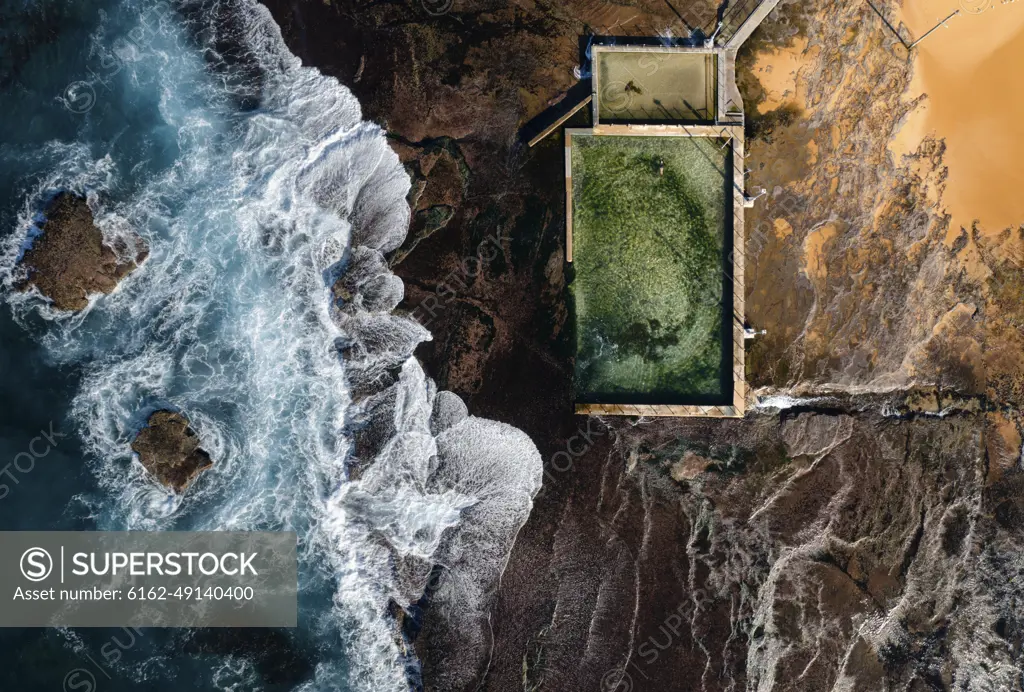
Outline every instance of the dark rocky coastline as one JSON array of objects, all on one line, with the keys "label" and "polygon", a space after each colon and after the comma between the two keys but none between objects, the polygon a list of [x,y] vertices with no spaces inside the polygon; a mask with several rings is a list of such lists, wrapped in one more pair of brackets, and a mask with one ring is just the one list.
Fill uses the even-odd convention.
[{"label": "dark rocky coastline", "polygon": [[34,286],[59,309],[66,311],[80,311],[88,305],[89,296],[98,293],[108,294],[140,263],[148,257],[148,250],[141,238],[136,238],[134,258],[124,258],[129,249],[124,244],[113,248],[106,244],[101,231],[94,225],[92,213],[85,198],[68,192],[62,192],[56,196],[46,209],[41,235],[33,240],[32,246],[21,260],[29,275],[17,288],[24,291]]},{"label": "dark rocky coastline", "polygon": [[[912,171],[893,165],[885,151],[912,68],[867,8],[830,2],[784,3],[741,52],[739,78],[747,103],[751,181],[772,194],[748,215],[748,316],[769,335],[756,342],[749,358],[750,381],[763,393],[805,397],[788,409],[764,408],[739,421],[585,419],[572,416],[570,343],[565,296],[563,148],[557,134],[530,150],[521,142],[520,129],[570,90],[586,35],[682,35],[713,24],[718,3],[455,3],[436,15],[436,3],[301,2],[265,0],[294,53],[354,89],[368,118],[384,125],[413,180],[411,235],[390,261],[407,286],[403,306],[435,335],[417,354],[440,387],[462,396],[474,414],[509,423],[530,434],[545,459],[545,484],[492,599],[489,648],[464,648],[426,597],[416,608],[415,645],[427,690],[574,691],[965,689],[972,679],[1009,687],[1019,684],[1024,615],[1013,594],[1022,572],[1014,559],[1024,546],[1021,461],[1020,268],[991,263],[999,283],[982,287],[964,277],[953,252],[941,245],[942,217],[924,201],[923,181],[941,177],[941,142],[925,142]],[[759,48],[790,43],[798,34],[814,37],[808,102],[829,105],[812,114],[789,106],[758,116],[753,105],[765,95],[749,71]],[[833,222],[821,262],[835,266],[829,280],[806,270],[808,238]],[[789,234],[776,231],[778,218],[788,219]]]}]

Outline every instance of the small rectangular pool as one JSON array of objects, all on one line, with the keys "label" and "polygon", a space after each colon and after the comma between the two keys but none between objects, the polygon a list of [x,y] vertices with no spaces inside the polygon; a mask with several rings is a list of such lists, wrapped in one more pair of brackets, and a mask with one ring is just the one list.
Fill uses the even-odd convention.
[{"label": "small rectangular pool", "polygon": [[717,55],[710,52],[700,52],[690,49],[682,53],[678,49],[649,47],[595,46],[594,51],[595,89],[598,101],[597,116],[601,123],[643,123],[706,122],[715,120],[717,100]]},{"label": "small rectangular pool", "polygon": [[566,132],[567,162],[569,179],[571,282],[576,341],[574,382],[577,404],[636,404],[698,406],[732,406],[734,402],[734,342],[732,249],[734,196],[733,146],[716,138],[695,136],[598,135],[579,130]]}]

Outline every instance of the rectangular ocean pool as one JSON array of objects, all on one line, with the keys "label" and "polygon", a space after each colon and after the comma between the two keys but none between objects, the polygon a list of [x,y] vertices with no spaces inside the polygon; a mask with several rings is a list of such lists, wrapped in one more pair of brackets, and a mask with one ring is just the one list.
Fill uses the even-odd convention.
[{"label": "rectangular ocean pool", "polygon": [[576,404],[727,405],[733,404],[733,286],[731,264],[733,237],[732,147],[714,138],[581,134],[577,131],[567,139],[570,172],[571,290],[576,342],[574,375]]}]

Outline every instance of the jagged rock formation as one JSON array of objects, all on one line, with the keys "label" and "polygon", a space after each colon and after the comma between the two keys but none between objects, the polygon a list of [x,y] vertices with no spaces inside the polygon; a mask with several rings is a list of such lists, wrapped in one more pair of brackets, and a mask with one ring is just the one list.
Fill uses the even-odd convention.
[{"label": "jagged rock formation", "polygon": [[63,191],[48,206],[41,236],[34,239],[32,246],[24,255],[22,262],[28,271],[28,277],[17,286],[22,291],[34,286],[60,310],[79,311],[87,307],[89,295],[100,293],[110,294],[120,281],[148,256],[148,250],[140,238],[136,238],[134,258],[124,256],[129,253],[129,248],[123,244],[111,247],[104,243],[102,232],[95,226],[92,215],[85,198]]},{"label": "jagged rock formation", "polygon": [[149,417],[146,427],[140,432],[132,443],[132,448],[145,468],[161,483],[175,492],[180,493],[185,491],[201,473],[212,466],[213,462],[208,453],[200,447],[200,440],[184,415],[171,411],[162,410],[154,413]]},{"label": "jagged rock formation", "polygon": [[[995,412],[910,420],[836,408],[823,413],[761,415],[752,420],[722,424],[670,420],[637,427],[624,423],[595,431],[596,446],[576,459],[575,469],[545,479],[554,502],[545,503],[531,519],[531,533],[505,580],[531,584],[532,590],[504,589],[494,615],[497,642],[486,689],[619,690],[896,690],[1013,688],[1019,683],[1024,610],[1012,593],[1024,570],[1020,506],[1020,422]],[[674,471],[681,459],[709,458],[706,470],[680,478]]]},{"label": "jagged rock formation", "polygon": [[[1024,614],[1016,601],[1023,534],[1020,403],[1024,401],[1024,281],[1019,263],[967,233],[948,244],[948,221],[935,210],[944,179],[942,141],[927,140],[906,158],[894,159],[888,146],[910,104],[902,101],[913,67],[866,3],[783,2],[738,58],[748,124],[749,184],[769,191],[748,215],[747,310],[753,327],[769,329],[750,352],[748,381],[784,396],[832,389],[840,395],[786,412],[759,411],[742,421],[599,421],[571,416],[570,335],[565,331],[564,150],[556,134],[527,152],[516,131],[572,87],[582,36],[602,35],[685,35],[720,3],[574,1],[554,3],[305,4],[267,0],[294,52],[353,88],[370,118],[385,123],[413,181],[411,236],[389,259],[406,284],[405,307],[435,335],[416,351],[440,386],[464,397],[475,413],[514,424],[535,440],[545,460],[544,488],[517,540],[490,613],[487,647],[451,636],[451,615],[425,604],[416,645],[426,690],[508,691],[843,690],[1015,689],[1019,687]],[[801,81],[792,98],[756,113],[764,92],[750,70],[764,48],[799,45]]]},{"label": "jagged rock formation", "polygon": [[[749,351],[748,380],[755,386],[811,392],[832,389],[875,391],[932,384],[964,393],[977,392],[1020,405],[1024,365],[1018,355],[1024,348],[1022,308],[1024,256],[1019,255],[1024,232],[1019,228],[989,237],[951,226],[942,204],[947,175],[944,141],[930,135],[905,156],[894,145],[909,114],[926,97],[908,98],[916,62],[868,6],[825,1],[783,4],[762,26],[739,56],[738,73],[748,111],[750,185],[764,187],[769,193],[747,215],[747,315],[754,327],[767,329],[768,337],[755,340]],[[754,108],[766,94],[760,80],[765,74],[779,92],[760,114]]]}]

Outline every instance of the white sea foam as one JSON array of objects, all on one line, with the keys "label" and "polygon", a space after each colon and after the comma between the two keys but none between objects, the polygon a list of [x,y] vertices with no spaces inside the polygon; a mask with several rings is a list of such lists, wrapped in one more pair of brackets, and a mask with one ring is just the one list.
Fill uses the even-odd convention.
[{"label": "white sea foam", "polygon": [[[361,120],[360,105],[347,89],[291,56],[265,7],[250,0],[237,4],[235,39],[243,38],[262,72],[259,110],[240,113],[191,41],[205,34],[168,23],[125,63],[121,107],[159,114],[146,132],[128,132],[116,152],[103,142],[52,146],[49,171],[27,197],[20,229],[3,248],[0,271],[12,309],[26,323],[39,315],[50,321],[43,339],[56,359],[82,365],[86,375],[72,407],[102,492],[86,499],[103,529],[228,529],[291,528],[299,533],[303,580],[320,573],[335,581],[334,613],[328,625],[309,625],[343,642],[343,661],[325,654],[308,689],[398,690],[407,688],[387,601],[405,602],[424,587],[425,570],[402,571],[403,562],[445,567],[439,604],[450,621],[477,622],[540,485],[541,457],[525,435],[505,426],[454,414],[449,401],[443,426],[433,417],[438,393],[411,354],[430,334],[407,318],[390,315],[403,290],[380,255],[400,245],[408,227],[408,178],[379,127]],[[88,193],[97,223],[108,237],[140,232],[151,247],[151,257],[111,295],[94,300],[85,314],[71,317],[48,310],[38,296],[13,294],[18,255],[44,197],[61,188]],[[167,407],[186,412],[216,463],[182,499],[168,494],[132,458],[130,442],[152,411]],[[353,429],[374,422],[389,434],[357,479],[349,479]],[[331,278],[343,273],[356,292],[346,305],[332,306]],[[223,689],[233,689],[244,665],[232,663],[217,673]],[[153,162],[164,152],[153,140],[178,148],[172,162]],[[355,404],[348,384],[356,379],[367,393]],[[101,131],[100,110],[90,116]]]}]

